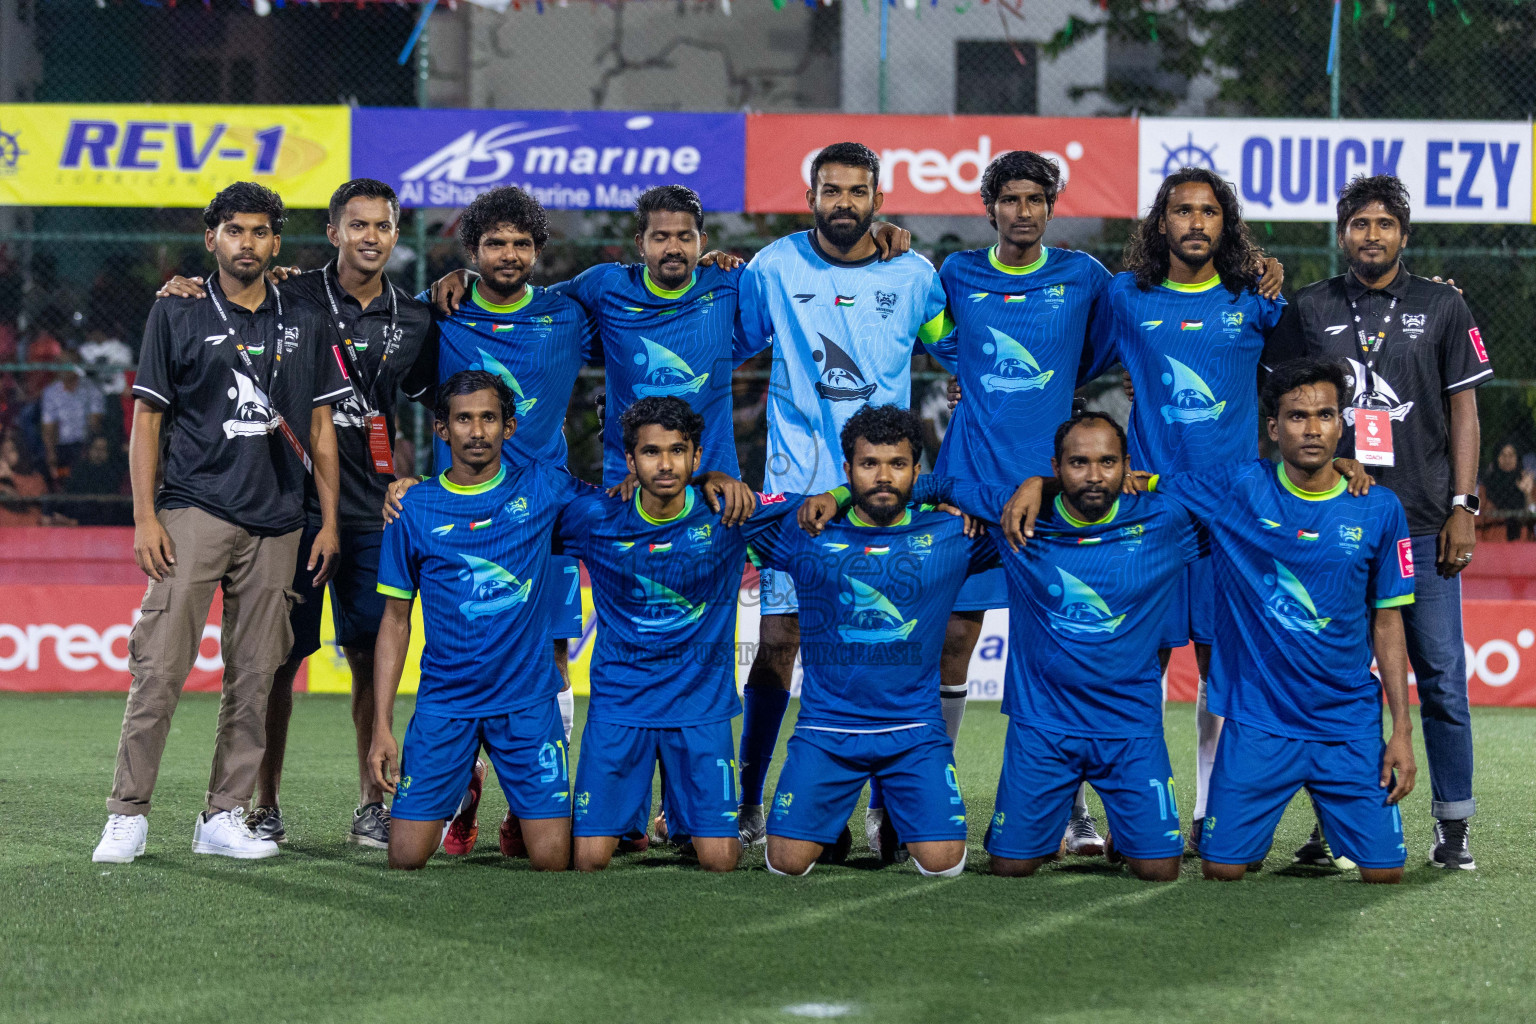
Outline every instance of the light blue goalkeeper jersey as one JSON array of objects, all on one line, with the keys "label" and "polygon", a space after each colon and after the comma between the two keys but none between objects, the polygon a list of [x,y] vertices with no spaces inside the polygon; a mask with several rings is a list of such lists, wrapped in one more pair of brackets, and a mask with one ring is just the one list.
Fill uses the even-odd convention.
[{"label": "light blue goalkeeper jersey", "polygon": [[933,345],[951,331],[939,275],[927,259],[911,251],[882,263],[874,257],[850,264],[823,252],[810,230],[779,239],[761,250],[747,267],[740,288],[741,343],[737,350],[738,362],[772,343],[775,348],[768,395],[767,492],[819,493],[843,482],[840,430],[863,405],[898,404],[906,409],[911,401],[911,360],[915,342]]}]

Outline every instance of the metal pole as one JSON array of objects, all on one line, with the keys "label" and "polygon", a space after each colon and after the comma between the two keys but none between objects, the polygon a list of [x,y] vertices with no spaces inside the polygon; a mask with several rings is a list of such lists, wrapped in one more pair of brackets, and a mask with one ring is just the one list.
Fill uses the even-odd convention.
[{"label": "metal pole", "polygon": [[884,114],[887,110],[887,75],[888,53],[888,22],[889,0],[879,0],[881,13],[880,22],[878,96],[878,112]]},{"label": "metal pole", "polygon": [[[1337,121],[1340,117],[1340,103],[1342,52],[1342,40],[1339,36],[1339,44],[1333,60],[1330,76],[1330,118]],[[1327,233],[1327,242],[1329,257],[1329,277],[1337,276],[1339,272],[1339,253],[1335,227],[1329,227]],[[1335,194],[1343,186],[1344,182],[1335,182]],[[1336,5],[1335,12],[1335,32],[1337,32],[1338,10]]]},{"label": "metal pole", "polygon": [[[427,250],[427,223],[426,209],[419,205],[413,211],[415,258],[415,290],[418,294],[426,290],[428,283]],[[424,26],[416,48],[416,100],[418,108],[424,109],[429,106],[430,48],[430,30]],[[413,402],[414,414],[413,439],[416,452],[416,471],[421,474],[430,459],[431,449],[427,429],[427,418],[424,406]]]}]

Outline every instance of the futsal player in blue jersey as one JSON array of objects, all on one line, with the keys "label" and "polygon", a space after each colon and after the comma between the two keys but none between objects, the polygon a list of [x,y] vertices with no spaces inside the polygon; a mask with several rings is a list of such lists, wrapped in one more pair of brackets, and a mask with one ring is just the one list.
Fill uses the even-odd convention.
[{"label": "futsal player in blue jersey", "polygon": [[939,706],[938,667],[949,611],[968,573],[997,563],[991,541],[967,538],[961,517],[907,508],[922,449],[921,423],[907,408],[886,405],[862,408],[843,428],[844,468],[853,503],[849,511],[812,538],[787,517],[752,536],[751,549],[759,563],[791,576],[799,596],[804,674],[799,715],[767,823],[767,867],[776,874],[804,875],[841,835],[867,778],[881,780],[889,817],[923,875],[960,875],[965,865],[966,812]]},{"label": "futsal player in blue jersey", "polygon": [[[1168,177],[1125,250],[1126,272],[1116,275],[1108,293],[1114,317],[1115,353],[1127,371],[1135,391],[1129,433],[1131,467],[1137,470],[1174,473],[1203,472],[1235,460],[1258,458],[1257,386],[1264,339],[1274,330],[1285,303],[1259,293],[1258,269],[1262,256],[1242,220],[1238,200],[1229,183],[1204,168],[1186,168]],[[1198,760],[1190,846],[1198,848],[1200,820],[1206,811],[1206,788],[1221,722],[1209,712],[1205,693],[1210,672],[1215,592],[1209,560],[1200,560],[1168,597],[1168,624],[1162,641],[1164,666],[1170,650],[1194,639],[1201,683],[1197,702]]]},{"label": "futsal player in blue jersey", "polygon": [[[1153,495],[1121,495],[1126,469],[1126,437],[1117,423],[1101,413],[1083,412],[1059,425],[1053,441],[1054,501],[1044,505],[1027,544],[1012,546],[1017,523],[991,531],[1006,575],[1009,604],[1008,681],[1001,710],[1010,720],[994,812],[986,840],[994,874],[1028,876],[1064,848],[1063,831],[1082,782],[1092,782],[1109,815],[1111,855],[1145,880],[1170,881],[1178,877],[1183,844],[1173,776],[1164,739],[1158,648],[1167,593],[1200,554],[1201,534],[1180,505]],[[914,501],[946,501],[995,525],[1001,524],[1015,489],[932,475],[919,478]]]},{"label": "futsal player in blue jersey", "polygon": [[688,836],[705,870],[732,871],[739,858],[737,769],[730,722],[741,712],[735,686],[735,631],[741,567],[745,563],[748,537],[793,514],[799,503],[779,496],[758,496],[736,483],[756,511],[748,522],[732,528],[699,497],[691,485],[702,461],[707,422],[678,396],[648,396],[627,407],[621,420],[622,438],[629,452],[627,468],[639,481],[638,491],[627,501],[596,494],[576,499],[560,516],[555,536],[566,552],[581,557],[591,576],[599,628],[591,664],[591,693],[576,779],[573,858],[578,871],[606,868],[621,838],[633,825],[635,808],[649,805],[654,765],[661,762],[667,825],[673,836]]},{"label": "futsal player in blue jersey", "polygon": [[[1412,551],[1405,514],[1396,496],[1383,486],[1352,497],[1332,459],[1342,432],[1343,371],[1336,364],[1299,359],[1275,368],[1264,388],[1264,409],[1269,437],[1280,447],[1282,465],[1256,460],[1155,477],[1148,485],[1185,507],[1210,530],[1219,644],[1214,646],[1209,705],[1225,722],[1217,748],[1200,848],[1206,878],[1236,880],[1267,852],[1283,810],[1299,788],[1307,788],[1332,848],[1357,864],[1365,882],[1397,882],[1406,859],[1398,802],[1413,789],[1415,772],[1407,684],[1407,653],[1400,608],[1413,602]],[[1382,695],[1393,717],[1390,738],[1382,742]],[[1370,671],[1373,651],[1381,676]]]},{"label": "futsal player in blue jersey", "polygon": [[[932,264],[912,251],[880,263],[870,228],[882,202],[879,159],[858,143],[839,143],[822,149],[812,161],[806,200],[816,220],[814,229],[778,239],[760,251],[747,267],[740,287],[743,341],[736,354],[742,359],[772,344],[774,354],[767,403],[768,431],[765,491],[806,493],[823,491],[842,482],[842,456],[836,448],[843,427],[864,404],[910,406],[911,360],[916,343],[935,344],[949,332],[942,286]],[[747,682],[741,747],[742,799],[741,835],[746,844],[763,842],[762,789],[787,703],[800,638],[793,578],[771,567],[763,574],[760,639]]]}]

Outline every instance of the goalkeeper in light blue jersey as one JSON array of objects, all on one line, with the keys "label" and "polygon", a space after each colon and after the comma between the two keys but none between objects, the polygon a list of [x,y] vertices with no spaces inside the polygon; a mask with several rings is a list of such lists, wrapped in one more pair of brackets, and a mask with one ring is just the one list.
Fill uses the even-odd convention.
[{"label": "goalkeeper in light blue jersey", "polygon": [[[878,157],[861,143],[838,143],[821,150],[812,161],[807,203],[815,217],[815,229],[783,238],[762,249],[747,267],[740,289],[743,340],[737,351],[738,362],[772,344],[773,360],[768,399],[766,491],[808,493],[826,490],[843,482],[838,438],[849,419],[865,405],[911,406],[911,356],[918,341],[933,346],[950,332],[942,286],[931,263],[911,251],[880,263],[870,226],[883,201]],[[763,842],[762,788],[785,709],[799,642],[798,609],[792,580],[771,568],[762,573],[763,613],[759,645],[747,684],[741,749],[743,801],[740,833],[745,843]]]}]

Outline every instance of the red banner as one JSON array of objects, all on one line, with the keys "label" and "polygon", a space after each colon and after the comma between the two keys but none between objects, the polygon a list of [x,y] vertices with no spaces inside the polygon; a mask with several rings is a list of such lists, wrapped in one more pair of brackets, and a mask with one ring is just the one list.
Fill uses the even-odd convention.
[{"label": "red banner", "polygon": [[1133,218],[1136,214],[1137,127],[1133,119],[917,115],[801,115],[750,114],[747,118],[746,204],[747,212],[805,212],[810,160],[820,148],[838,141],[860,141],[880,155],[886,214],[982,214],[978,193],[983,172],[994,156],[1011,149],[1030,149],[1054,158],[1061,167],[1066,186],[1055,208],[1058,216]]}]

